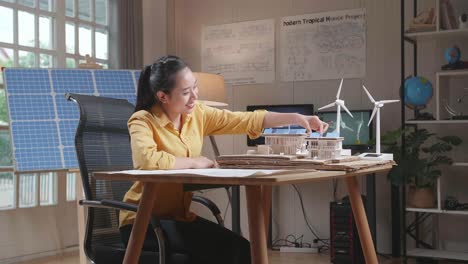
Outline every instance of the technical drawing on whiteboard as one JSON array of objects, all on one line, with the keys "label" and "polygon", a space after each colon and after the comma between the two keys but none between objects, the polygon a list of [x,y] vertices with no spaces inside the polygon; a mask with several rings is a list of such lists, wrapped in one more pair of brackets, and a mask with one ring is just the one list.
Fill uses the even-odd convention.
[{"label": "technical drawing on whiteboard", "polygon": [[283,81],[298,81],[345,78],[360,78],[365,77],[366,53],[366,36],[365,9],[354,9],[341,11],[304,15],[285,17],[281,20],[280,46],[281,62],[281,77]]},{"label": "technical drawing on whiteboard", "polygon": [[204,27],[202,34],[202,71],[223,75],[225,79],[226,83],[237,84],[264,83],[270,83],[274,81],[275,74],[274,57],[275,53],[274,44],[274,19],[262,20]]}]

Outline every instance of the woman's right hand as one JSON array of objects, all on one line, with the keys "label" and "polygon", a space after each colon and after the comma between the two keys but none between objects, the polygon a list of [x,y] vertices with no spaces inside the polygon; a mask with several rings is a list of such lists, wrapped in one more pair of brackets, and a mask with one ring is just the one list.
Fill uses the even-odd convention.
[{"label": "woman's right hand", "polygon": [[205,157],[201,156],[202,157],[192,158],[193,164],[192,168],[197,169],[212,168],[215,166],[215,162],[212,160]]}]

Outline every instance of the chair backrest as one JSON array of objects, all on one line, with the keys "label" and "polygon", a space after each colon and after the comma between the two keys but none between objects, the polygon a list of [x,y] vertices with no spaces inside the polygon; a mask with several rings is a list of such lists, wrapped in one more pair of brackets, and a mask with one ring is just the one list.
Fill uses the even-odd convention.
[{"label": "chair backrest", "polygon": [[[67,94],[66,98],[79,104],[80,118],[75,138],[75,144],[80,170],[84,193],[87,200],[97,200],[108,199],[121,201],[133,182],[98,180],[93,178],[92,173],[98,171],[124,170],[133,168],[129,134],[127,126],[127,122],[134,110],[134,106],[126,100],[77,94]],[[97,247],[110,246],[123,247],[118,228],[118,211],[102,208],[88,208],[88,222],[86,227],[85,250],[89,258],[94,260],[95,252]]]}]

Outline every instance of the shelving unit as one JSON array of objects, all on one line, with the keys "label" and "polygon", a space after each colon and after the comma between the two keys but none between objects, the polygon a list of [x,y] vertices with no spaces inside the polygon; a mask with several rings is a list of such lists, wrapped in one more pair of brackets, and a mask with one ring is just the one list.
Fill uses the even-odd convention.
[{"label": "shelving unit", "polygon": [[[399,225],[392,224],[395,230],[401,230],[400,237],[396,237],[392,242],[393,247],[392,251],[395,256],[401,247],[403,250],[402,255],[405,257],[413,257],[457,260],[468,261],[468,252],[457,252],[445,250],[441,250],[437,248],[439,244],[437,236],[433,237],[433,242],[430,249],[426,248],[428,244],[419,241],[418,225],[430,217],[434,217],[438,223],[437,216],[442,215],[465,217],[468,224],[468,210],[464,211],[447,210],[443,208],[441,199],[443,196],[441,190],[440,178],[436,182],[437,195],[437,203],[436,208],[414,208],[406,207],[406,188],[398,189],[392,188],[392,195],[392,208],[397,208],[406,213],[402,213],[399,219],[395,217],[391,221],[398,221]],[[460,96],[460,91],[451,91],[453,83],[459,84],[459,78],[463,78],[463,85],[468,78],[468,69],[449,71],[440,71],[440,67],[438,71],[434,71],[435,82],[433,103],[435,103],[435,110],[434,114],[435,120],[410,120],[406,115],[405,102],[403,97],[401,110],[402,124],[403,129],[407,125],[416,126],[427,126],[426,129],[432,129],[436,126],[440,125],[459,126],[467,130],[468,120],[455,119],[451,119],[449,114],[445,109],[445,103],[454,104],[453,99]],[[425,42],[443,40],[468,40],[468,29],[456,29],[446,30],[441,28],[440,13],[440,4],[442,0],[435,0],[436,27],[435,31],[423,32],[407,33],[405,25],[405,0],[401,0],[401,48],[402,52],[401,57],[401,92],[404,92],[404,82],[407,76],[405,67],[406,43],[412,44],[413,72],[413,76],[418,76],[418,50],[420,42]],[[416,240],[416,248],[407,250],[407,234]],[[457,160],[451,165],[454,167],[468,167],[468,161],[461,160]],[[418,13],[418,0],[413,0],[413,17],[416,17]],[[414,216],[415,221],[408,226],[405,218]],[[401,240],[401,246],[397,240]],[[468,102],[468,95],[465,100]],[[463,114],[468,116],[468,112]],[[397,207],[393,203],[398,203]]]},{"label": "shelving unit", "polygon": [[442,30],[426,32],[405,33],[405,38],[406,38],[410,41],[418,41],[434,39],[443,38],[452,38],[457,37],[464,38],[468,38],[468,29],[455,29],[453,30]]},{"label": "shelving unit", "polygon": [[468,124],[468,120],[408,120],[407,119],[406,124],[414,124],[419,125],[417,124],[424,125],[428,125],[435,124],[433,125],[440,124]]},{"label": "shelving unit", "polygon": [[454,166],[468,166],[468,162],[455,162],[451,165]]},{"label": "shelving unit", "polygon": [[439,250],[434,250],[422,249],[419,248],[417,249],[410,250],[407,252],[407,256],[416,257],[421,257],[437,259],[448,259],[464,261],[468,261],[468,253],[464,253],[451,251]]},{"label": "shelving unit", "polygon": [[443,214],[462,215],[468,215],[468,211],[449,210],[444,210],[433,208],[435,209],[429,208],[406,208],[406,211],[411,212],[428,213],[439,214]]}]

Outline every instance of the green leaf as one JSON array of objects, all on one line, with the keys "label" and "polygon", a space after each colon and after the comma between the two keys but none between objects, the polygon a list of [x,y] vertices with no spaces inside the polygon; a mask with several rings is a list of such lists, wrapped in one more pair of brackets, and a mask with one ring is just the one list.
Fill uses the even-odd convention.
[{"label": "green leaf", "polygon": [[462,139],[456,136],[446,136],[442,137],[438,137],[438,139],[454,146],[458,146],[462,143]]},{"label": "green leaf", "polygon": [[432,170],[434,171],[430,171],[428,175],[428,178],[430,178],[434,180],[441,176],[442,173],[441,170]]},{"label": "green leaf", "polygon": [[427,164],[427,165],[431,167],[440,165],[445,164],[449,165],[453,163],[453,160],[450,158],[446,156],[435,156],[432,161]]},{"label": "green leaf", "polygon": [[431,153],[431,154],[447,152],[452,150],[452,149],[451,145],[444,142],[438,142],[428,147],[430,148],[422,148],[423,152],[427,153]]},{"label": "green leaf", "polygon": [[[394,153],[394,159],[398,165],[390,170],[388,176],[388,180],[394,185],[408,184],[418,187],[433,187],[436,181],[442,174],[437,166],[453,163],[452,159],[441,154],[450,152],[454,146],[461,144],[461,140],[457,137],[452,136],[440,137],[436,137],[437,141],[433,144],[425,145],[428,140],[436,134],[430,132],[426,129],[419,129],[407,129],[403,132],[401,129],[388,132],[382,138],[388,139],[386,147],[384,149],[385,153]],[[401,147],[398,139],[404,134],[405,138],[405,148]]]}]

